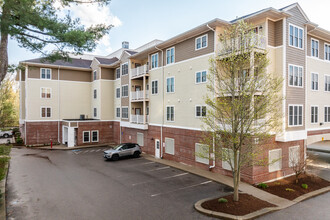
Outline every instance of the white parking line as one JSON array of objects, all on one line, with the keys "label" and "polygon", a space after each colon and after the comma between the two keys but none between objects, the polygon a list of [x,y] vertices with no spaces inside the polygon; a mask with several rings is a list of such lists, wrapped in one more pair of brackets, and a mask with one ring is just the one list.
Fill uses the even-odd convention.
[{"label": "white parking line", "polygon": [[[156,163],[154,162],[147,162],[145,163],[141,163],[141,165],[150,164]],[[140,165],[139,163],[138,165]]]},{"label": "white parking line", "polygon": [[160,170],[171,168],[169,166],[165,166],[165,167],[156,168],[156,169],[147,170],[146,172],[150,172]]},{"label": "white parking line", "polygon": [[[163,178],[161,179],[163,180],[177,177],[182,176],[187,174],[189,173],[180,173],[182,174],[178,174],[176,175]],[[140,185],[143,184],[151,182],[153,182],[153,180],[149,181],[146,181],[132,184],[132,186]]]},{"label": "white parking line", "polygon": [[190,186],[182,187],[178,189],[162,193],[154,194],[149,196],[153,197],[161,195],[170,193],[185,189],[194,187],[207,184],[213,182],[211,181],[207,181],[197,184],[195,184]]},{"label": "white parking line", "polygon": [[77,156],[77,154],[81,153],[81,151],[76,151],[74,152]]},{"label": "white parking line", "polygon": [[82,153],[86,153],[90,151],[88,150],[87,150]]},{"label": "white parking line", "polygon": [[98,149],[98,150],[95,151],[98,152],[102,149]]},{"label": "white parking line", "polygon": [[90,153],[96,151],[94,150],[90,150]]}]

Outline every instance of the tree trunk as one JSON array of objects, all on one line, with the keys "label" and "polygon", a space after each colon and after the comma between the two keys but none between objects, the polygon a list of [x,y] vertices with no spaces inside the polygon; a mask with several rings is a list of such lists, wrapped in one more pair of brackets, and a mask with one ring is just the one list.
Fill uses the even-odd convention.
[{"label": "tree trunk", "polygon": [[1,83],[5,77],[7,73],[8,67],[8,34],[4,33],[1,33],[0,51],[0,86],[1,84]]},{"label": "tree trunk", "polygon": [[239,201],[239,187],[240,177],[240,173],[238,165],[238,153],[236,152],[234,152],[234,170],[233,174],[234,188],[234,201]]}]

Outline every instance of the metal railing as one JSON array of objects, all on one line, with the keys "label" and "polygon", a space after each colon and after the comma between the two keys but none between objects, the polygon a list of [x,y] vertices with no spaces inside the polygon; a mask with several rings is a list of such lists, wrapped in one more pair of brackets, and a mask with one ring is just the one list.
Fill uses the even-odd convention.
[{"label": "metal railing", "polygon": [[131,115],[131,121],[129,122],[139,124],[144,124],[144,116],[146,117],[146,119],[145,123],[148,123],[149,119],[149,115],[145,115],[147,116],[143,115]]},{"label": "metal railing", "polygon": [[143,91],[139,91],[131,92],[131,100],[141,100],[148,99],[149,97],[149,90],[146,90],[145,93],[145,97],[144,95],[144,91],[142,90]]},{"label": "metal railing", "polygon": [[142,66],[135,68],[131,70],[131,78],[136,78],[134,77],[142,76],[147,73],[148,73],[148,65],[142,65]]}]

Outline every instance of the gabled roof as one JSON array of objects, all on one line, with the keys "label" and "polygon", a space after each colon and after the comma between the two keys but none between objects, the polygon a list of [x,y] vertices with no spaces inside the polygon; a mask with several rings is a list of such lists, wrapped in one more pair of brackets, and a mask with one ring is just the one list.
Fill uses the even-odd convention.
[{"label": "gabled roof", "polygon": [[48,65],[59,66],[71,67],[86,68],[90,69],[90,66],[92,62],[93,61],[89,60],[81,59],[71,58],[71,61],[58,60],[54,62],[45,61],[41,60],[44,58],[39,58],[35,59],[27,60],[20,62],[23,63],[31,63]]},{"label": "gabled roof", "polygon": [[110,65],[116,62],[117,60],[118,62],[118,58],[115,57],[111,58],[106,58],[96,57],[94,58],[98,60],[100,64],[109,65]]},{"label": "gabled roof", "polygon": [[136,51],[130,50],[125,50],[129,55],[133,55],[137,53]]},{"label": "gabled roof", "polygon": [[297,3],[294,3],[285,7],[284,7],[278,10],[281,11],[285,12],[295,7],[299,8],[298,9],[307,21],[307,22],[311,22],[310,21],[305,12],[304,12],[299,4],[300,3],[295,2]]}]

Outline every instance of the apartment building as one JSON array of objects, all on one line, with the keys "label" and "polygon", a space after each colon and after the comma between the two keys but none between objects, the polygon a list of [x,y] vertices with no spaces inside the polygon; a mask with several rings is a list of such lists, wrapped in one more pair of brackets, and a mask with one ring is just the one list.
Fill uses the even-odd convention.
[{"label": "apartment building", "polygon": [[293,173],[290,164],[292,157],[306,157],[306,144],[330,139],[330,32],[319,27],[310,21],[297,2],[281,9],[268,8],[231,21],[215,19],[164,41],[155,40],[135,49],[129,49],[128,42],[123,42],[122,48],[105,57],[91,56],[74,57],[71,62],[57,61],[53,63],[43,62],[40,58],[20,62],[26,69],[19,73],[20,91],[20,124],[25,143],[29,145],[37,145],[56,141],[69,146],[127,142],[138,142],[142,147],[143,151],[156,157],[173,160],[228,175],[230,171],[226,163],[218,160],[201,158],[195,154],[200,151],[203,131],[201,118],[207,113],[207,107],[204,102],[204,98],[207,93],[207,74],[209,74],[209,58],[219,55],[221,46],[218,41],[218,37],[226,27],[242,19],[254,25],[256,35],[260,40],[259,49],[267,53],[270,60],[269,72],[283,76],[283,87],[282,92],[285,99],[282,104],[283,116],[282,131],[274,136],[271,145],[273,149],[265,153],[265,157],[278,160],[268,166],[255,166],[245,169],[242,174],[242,180],[253,183],[279,178]]}]

